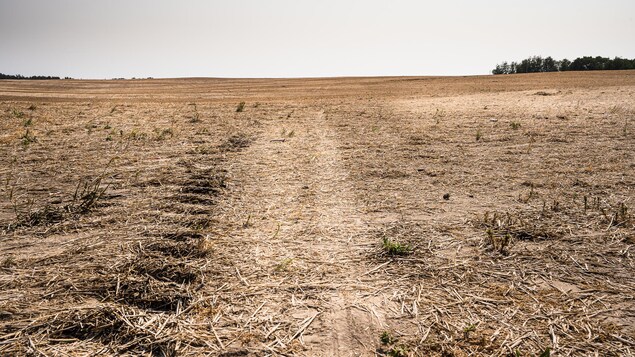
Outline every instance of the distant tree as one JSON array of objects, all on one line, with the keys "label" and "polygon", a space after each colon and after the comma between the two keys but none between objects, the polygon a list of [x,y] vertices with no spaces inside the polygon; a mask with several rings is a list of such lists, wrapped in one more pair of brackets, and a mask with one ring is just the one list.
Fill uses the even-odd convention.
[{"label": "distant tree", "polygon": [[574,71],[601,70],[616,70],[635,69],[635,59],[625,59],[618,57],[612,59],[599,56],[593,57],[589,56],[579,57],[572,61],[565,59],[559,61],[555,60],[551,57],[542,58],[541,56],[533,56],[522,60],[521,62],[515,62],[498,64],[492,72],[494,74],[534,73],[539,72]]},{"label": "distant tree", "polygon": [[517,73],[528,73],[530,68],[530,60],[528,59],[523,59],[517,66]]},{"label": "distant tree", "polygon": [[501,63],[503,64],[496,65],[496,68],[491,72],[494,74],[508,74],[512,73],[511,70],[511,65],[506,62]]},{"label": "distant tree", "polygon": [[542,69],[543,72],[553,72],[558,71],[558,67],[556,62],[553,58],[549,56],[544,59]]},{"label": "distant tree", "polygon": [[545,61],[542,57],[538,56],[533,56],[523,60],[519,64],[515,65],[516,69],[515,73],[531,73],[542,72],[544,71]]},{"label": "distant tree", "polygon": [[571,63],[570,69],[578,71],[593,70],[602,70],[606,68],[607,64],[610,60],[609,58],[604,58],[599,56],[597,57],[583,56],[585,57],[577,58]]},{"label": "distant tree", "polygon": [[568,71],[572,62],[567,59],[566,58],[558,62],[558,70],[561,71]]},{"label": "distant tree", "polygon": [[17,74],[19,75],[12,75],[4,74],[0,73],[0,79],[4,79],[23,80],[53,80],[60,79],[59,77],[47,76],[35,76],[27,77]]},{"label": "distant tree", "polygon": [[635,59],[633,60],[625,59],[617,57],[615,57],[615,58],[606,62],[605,67],[606,70],[618,70],[635,69]]}]

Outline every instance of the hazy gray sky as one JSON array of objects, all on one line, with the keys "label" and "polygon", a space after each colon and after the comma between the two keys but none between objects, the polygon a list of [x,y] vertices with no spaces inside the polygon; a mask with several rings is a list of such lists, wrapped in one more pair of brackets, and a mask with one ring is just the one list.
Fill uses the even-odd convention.
[{"label": "hazy gray sky", "polygon": [[518,60],[531,55],[550,55],[558,59],[588,55],[617,56],[635,58],[635,0],[481,0],[416,1],[412,0],[229,0],[223,1],[185,0],[0,0],[0,73],[72,76],[77,78],[214,76],[219,77],[273,77],[399,75],[447,75],[486,74],[502,60]]}]

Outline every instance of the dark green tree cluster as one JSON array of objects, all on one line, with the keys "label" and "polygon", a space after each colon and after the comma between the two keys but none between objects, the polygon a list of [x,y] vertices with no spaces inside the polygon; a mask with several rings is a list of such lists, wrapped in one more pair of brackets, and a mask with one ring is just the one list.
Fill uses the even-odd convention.
[{"label": "dark green tree cluster", "polygon": [[618,70],[635,69],[635,59],[625,59],[617,57],[613,59],[598,56],[594,57],[587,56],[578,58],[571,62],[567,59],[559,60],[555,60],[551,57],[532,56],[519,62],[505,62],[498,64],[492,72],[494,74],[534,73],[541,72],[574,71],[601,70]]},{"label": "dark green tree cluster", "polygon": [[59,80],[60,78],[61,77],[51,76],[30,76],[30,77],[19,75],[11,75],[0,73],[0,79],[4,79],[23,80]]}]

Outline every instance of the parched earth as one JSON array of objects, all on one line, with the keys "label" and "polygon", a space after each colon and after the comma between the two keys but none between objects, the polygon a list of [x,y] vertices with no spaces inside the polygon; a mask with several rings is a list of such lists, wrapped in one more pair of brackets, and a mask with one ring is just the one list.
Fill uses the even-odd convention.
[{"label": "parched earth", "polygon": [[635,355],[635,288],[633,252],[635,232],[635,71],[615,71],[472,77],[414,77],[310,79],[182,79],[107,81],[0,81],[0,355],[76,355],[350,356]]}]

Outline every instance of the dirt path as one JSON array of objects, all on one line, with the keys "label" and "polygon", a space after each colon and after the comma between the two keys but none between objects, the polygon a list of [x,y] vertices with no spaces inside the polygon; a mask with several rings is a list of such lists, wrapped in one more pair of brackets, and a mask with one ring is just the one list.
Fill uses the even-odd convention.
[{"label": "dirt path", "polygon": [[368,224],[356,200],[355,185],[343,164],[338,140],[323,111],[306,110],[282,121],[271,120],[264,125],[261,135],[240,157],[230,171],[235,176],[237,192],[232,196],[240,202],[231,202],[244,228],[236,231],[231,237],[232,242],[246,245],[236,264],[250,286],[269,286],[271,295],[260,311],[277,311],[276,318],[289,327],[289,336],[280,336],[280,346],[298,340],[307,354],[336,356],[367,355],[373,352],[383,324],[380,300],[375,295],[377,284],[361,279],[369,269],[366,257],[377,244],[368,235]]}]

